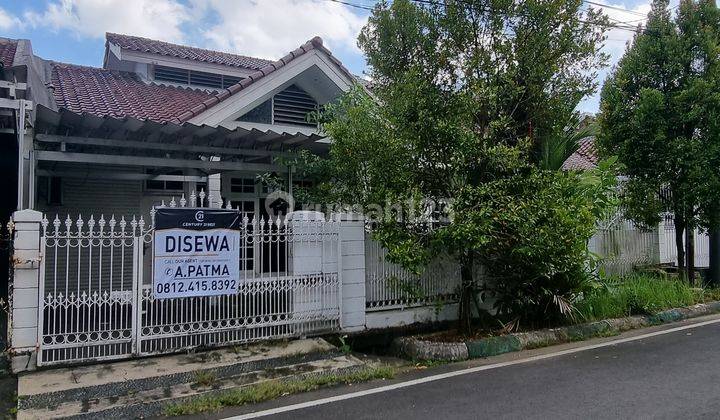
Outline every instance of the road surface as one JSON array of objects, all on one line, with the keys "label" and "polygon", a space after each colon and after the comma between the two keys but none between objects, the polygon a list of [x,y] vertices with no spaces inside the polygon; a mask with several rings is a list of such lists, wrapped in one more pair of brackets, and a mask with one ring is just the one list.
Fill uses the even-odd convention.
[{"label": "road surface", "polygon": [[[666,333],[638,340],[553,357],[548,355],[560,348],[517,354],[511,359],[498,357],[499,362],[540,354],[547,358],[469,373],[343,400],[270,415],[263,418],[282,419],[431,419],[436,420],[476,418],[571,419],[659,418],[663,419],[692,418],[720,418],[720,322],[699,327]],[[392,382],[319,391],[313,393],[293,396],[252,407],[235,408],[215,415],[227,417],[317,400],[373,387],[384,386],[438,373],[428,370],[409,378],[399,378]],[[458,371],[473,365],[453,366],[439,371]],[[577,349],[588,344],[574,344],[564,347]]]}]

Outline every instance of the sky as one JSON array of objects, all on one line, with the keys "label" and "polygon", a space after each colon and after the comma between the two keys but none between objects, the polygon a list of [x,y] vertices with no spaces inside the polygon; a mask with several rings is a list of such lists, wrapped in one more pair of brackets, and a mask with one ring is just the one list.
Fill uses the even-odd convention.
[{"label": "sky", "polygon": [[[357,35],[366,23],[369,11],[328,0],[0,0],[0,36],[30,39],[35,53],[44,58],[64,62],[101,67],[103,57],[105,32],[117,32],[262,58],[277,59],[318,34],[328,48],[354,73],[362,75],[366,69],[365,60],[356,43]],[[594,0],[593,2],[608,5],[602,9],[615,22],[641,23],[650,8],[650,0]],[[627,30],[614,29],[608,32],[604,50],[611,56],[610,65],[617,63],[633,33]],[[579,111],[595,113],[598,108],[599,98],[597,94],[585,99],[579,106]],[[343,0],[357,5],[372,6],[375,0]],[[597,75],[599,84],[607,75],[609,68]],[[671,0],[671,6],[676,5],[678,0]]]}]

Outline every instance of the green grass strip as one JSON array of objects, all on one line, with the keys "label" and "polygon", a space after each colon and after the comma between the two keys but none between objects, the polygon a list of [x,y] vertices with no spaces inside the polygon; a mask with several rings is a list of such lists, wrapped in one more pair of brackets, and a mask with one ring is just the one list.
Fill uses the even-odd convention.
[{"label": "green grass strip", "polygon": [[343,383],[345,384],[362,382],[377,379],[393,378],[396,372],[394,367],[377,367],[365,368],[345,374],[322,374],[301,379],[281,380],[271,380],[249,386],[230,390],[216,394],[200,396],[182,403],[168,405],[163,412],[169,416],[191,415],[211,411],[216,411],[224,407],[237,406],[261,402],[277,398],[281,396],[315,390],[324,387]]},{"label": "green grass strip", "polygon": [[576,305],[579,315],[578,322],[586,322],[606,319],[627,317],[633,315],[653,315],[663,310],[679,307],[683,307],[706,301],[717,295],[716,291],[709,289],[705,290],[694,288],[684,282],[674,279],[656,277],[651,275],[637,274],[618,279],[612,279],[584,296]]}]

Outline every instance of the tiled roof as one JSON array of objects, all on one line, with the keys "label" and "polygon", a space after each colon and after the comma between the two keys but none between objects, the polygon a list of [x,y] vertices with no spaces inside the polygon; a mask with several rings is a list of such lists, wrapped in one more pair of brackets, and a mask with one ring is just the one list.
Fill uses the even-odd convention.
[{"label": "tiled roof", "polygon": [[17,41],[9,39],[0,39],[0,61],[3,66],[7,67],[12,66],[17,46]]},{"label": "tiled roof", "polygon": [[140,37],[111,33],[107,33],[106,38],[107,42],[117,45],[121,48],[136,51],[162,55],[203,62],[219,64],[249,69],[252,70],[258,70],[272,62],[268,60],[234,54],[169,43]]},{"label": "tiled roof", "polygon": [[134,74],[89,67],[57,63],[52,63],[52,81],[53,93],[58,106],[79,114],[86,113],[101,117],[106,116],[119,118],[128,117],[159,122],[169,122],[175,120],[182,113],[212,96],[207,91],[145,83]]},{"label": "tiled roof", "polygon": [[328,49],[323,46],[323,42],[321,38],[316,36],[282,58],[265,66],[234,85],[222,90],[218,93],[179,116],[175,123],[182,123],[187,121],[244,89],[251,85],[258,80],[283,67],[295,59],[312,50],[317,50],[322,52],[335,64],[352,80],[356,79],[354,75],[336,58],[332,54]]},{"label": "tiled roof", "polygon": [[[279,60],[273,62],[262,60],[267,64],[234,85],[214,92],[147,83],[140,79],[136,74],[68,64],[52,63],[52,80],[53,94],[58,106],[77,113],[87,113],[97,116],[128,117],[159,122],[183,123],[187,121],[249,86],[258,80],[286,65],[293,60],[312,50],[321,51],[352,80],[356,78],[325,48],[320,37],[315,37]],[[113,34],[108,34],[108,41],[120,36],[124,40],[143,40],[150,43],[174,45],[140,38]]]},{"label": "tiled roof", "polygon": [[574,153],[563,163],[562,168],[564,170],[587,170],[596,168],[599,159],[597,154],[597,150],[594,143],[595,138],[591,136],[592,137],[586,137],[580,140],[578,150]]}]

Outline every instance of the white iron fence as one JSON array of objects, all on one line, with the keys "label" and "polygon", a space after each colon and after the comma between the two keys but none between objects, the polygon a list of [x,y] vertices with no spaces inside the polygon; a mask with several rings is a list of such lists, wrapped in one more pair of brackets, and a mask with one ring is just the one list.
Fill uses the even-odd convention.
[{"label": "white iron fence", "polygon": [[366,298],[366,306],[368,311],[431,305],[438,301],[451,302],[457,300],[457,290],[460,284],[460,274],[459,265],[446,258],[437,258],[418,276],[387,260],[387,250],[370,237],[370,233],[366,233],[365,242]]},{"label": "white iron fence", "polygon": [[[639,268],[661,264],[668,264],[675,265],[677,261],[677,249],[675,239],[675,230],[672,215],[666,215],[656,229],[647,230],[641,229],[618,213],[614,219],[600,225],[597,232],[590,242],[590,249],[600,257],[599,269],[607,275],[625,275]],[[695,267],[709,267],[709,239],[707,234],[696,230],[695,234]]]},{"label": "white iron fence", "polygon": [[659,263],[658,230],[644,230],[639,228],[632,221],[622,218],[619,213],[616,218],[600,224],[596,233],[590,241],[589,249],[600,257],[598,270],[606,275],[625,275],[640,267],[647,266]]},{"label": "white iron fence", "polygon": [[[659,228],[660,240],[660,263],[667,264],[677,264],[677,251],[674,222],[671,215],[667,215],[661,223]],[[709,239],[708,234],[695,229],[695,267],[709,267]]]},{"label": "white iron fence", "polygon": [[[243,219],[240,228],[241,245],[239,255],[241,275],[237,294],[156,299],[153,295],[151,273],[154,211],[149,224],[142,217],[129,220],[99,217],[44,221],[41,244],[44,254],[41,264],[38,341],[40,347],[38,365],[110,359],[177,351],[198,346],[214,346],[268,339],[308,335],[337,330],[339,326],[340,312],[338,259],[339,253],[339,223],[334,220]],[[191,195],[192,207],[203,207],[205,200],[202,192],[199,196]],[[178,204],[182,208],[188,204],[183,197]],[[174,199],[169,206],[179,206]]]}]

